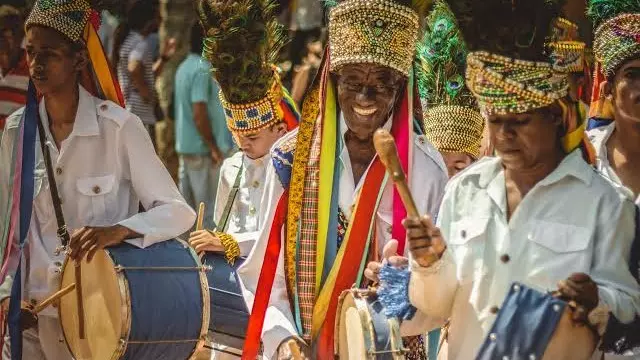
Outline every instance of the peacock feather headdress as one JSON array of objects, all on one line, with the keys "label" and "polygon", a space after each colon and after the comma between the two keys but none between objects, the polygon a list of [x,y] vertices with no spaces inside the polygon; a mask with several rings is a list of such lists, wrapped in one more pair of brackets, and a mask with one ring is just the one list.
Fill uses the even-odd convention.
[{"label": "peacock feather headdress", "polygon": [[596,28],[594,44],[594,51],[597,61],[601,63],[604,75],[608,77],[612,76],[621,64],[632,58],[637,58],[640,53],[640,0],[591,0],[588,7],[588,14]]},{"label": "peacock feather headdress", "polygon": [[369,63],[377,64],[394,69],[406,76],[410,74],[421,27],[421,22],[433,0],[348,0],[340,1],[330,0],[325,2],[329,9],[329,26],[330,71],[336,72],[343,66],[348,64]]},{"label": "peacock feather headdress", "polygon": [[416,63],[416,74],[418,82],[418,88],[423,105],[425,134],[431,142],[440,152],[464,152],[475,158],[479,158],[480,143],[484,126],[484,120],[479,112],[475,98],[466,87],[464,75],[466,66],[467,48],[454,15],[444,1],[438,0],[427,18],[426,29],[422,40],[418,45],[418,57]]},{"label": "peacock feather headdress", "polygon": [[[220,97],[224,108],[228,126],[233,132],[254,132],[282,121],[288,122],[286,113],[294,114],[297,120],[297,110],[281,85],[275,65],[279,54],[286,41],[286,36],[281,25],[277,21],[275,15],[276,0],[245,0],[233,1],[199,0],[196,5],[199,20],[204,30],[205,35],[203,56],[212,64],[212,74],[220,85],[221,91]],[[283,98],[287,104],[282,104]]]}]

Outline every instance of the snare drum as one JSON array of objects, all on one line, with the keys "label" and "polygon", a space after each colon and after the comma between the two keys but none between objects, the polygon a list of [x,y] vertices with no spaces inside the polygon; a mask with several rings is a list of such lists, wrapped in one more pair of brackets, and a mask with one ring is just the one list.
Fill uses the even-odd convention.
[{"label": "snare drum", "polygon": [[[68,347],[76,360],[124,359],[129,360],[174,360],[195,358],[197,350],[204,346],[209,320],[209,295],[205,271],[194,251],[182,240],[169,240],[152,245],[144,249],[125,243],[99,251],[90,263],[83,261],[81,268],[82,280],[81,284],[85,323],[85,340],[80,339],[79,331],[78,309],[75,292],[60,299],[59,313],[61,324]],[[67,261],[63,264],[61,288],[75,282],[75,266]]]},{"label": "snare drum", "polygon": [[587,326],[579,326],[574,324],[571,317],[573,309],[567,303],[548,294],[544,294],[520,284],[516,283],[511,286],[510,291],[501,308],[490,332],[477,355],[476,360],[510,359],[575,360],[587,360],[591,358],[598,340],[595,331]]},{"label": "snare drum", "polygon": [[224,254],[207,252],[203,259],[203,263],[211,268],[207,273],[210,296],[210,301],[212,314],[209,325],[209,335],[211,340],[215,343],[237,349],[242,349],[244,344],[244,340],[248,325],[249,313],[241,291],[237,271],[246,258],[237,258],[233,266],[226,261]]},{"label": "snare drum", "polygon": [[338,315],[336,319],[335,344],[336,355],[342,360],[386,359],[397,360],[403,360],[405,351],[400,333],[400,323],[396,318],[387,319],[382,305],[373,290],[351,289],[343,292],[339,299]]}]

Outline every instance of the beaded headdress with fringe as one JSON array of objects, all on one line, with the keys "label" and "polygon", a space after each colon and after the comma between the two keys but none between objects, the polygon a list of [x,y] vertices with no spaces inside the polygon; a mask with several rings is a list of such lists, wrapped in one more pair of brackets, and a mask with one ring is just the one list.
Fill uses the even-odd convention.
[{"label": "beaded headdress with fringe", "polygon": [[331,62],[330,63],[331,71],[336,72],[343,66],[348,64],[371,63],[391,68],[408,77],[411,70],[421,26],[421,21],[432,2],[431,0],[347,0],[341,1],[329,0],[324,2],[329,9],[329,42]]},{"label": "beaded headdress with fringe", "polygon": [[234,133],[252,133],[284,121],[290,129],[296,126],[298,118],[298,112],[293,101],[281,84],[277,70],[274,65],[287,39],[282,26],[277,21],[275,15],[276,2],[272,0],[250,0],[228,1],[201,0],[197,1],[197,13],[205,35],[203,56],[212,64],[212,74],[220,86],[220,97],[224,110],[228,127]]},{"label": "beaded headdress with fringe", "polygon": [[479,157],[481,139],[484,126],[484,120],[479,111],[474,97],[466,87],[464,75],[466,66],[467,47],[459,30],[456,19],[444,1],[438,0],[427,18],[426,30],[422,40],[418,45],[418,58],[416,64],[416,74],[420,96],[424,106],[423,110],[425,134],[431,143],[441,152],[461,152],[466,153],[475,159]]}]

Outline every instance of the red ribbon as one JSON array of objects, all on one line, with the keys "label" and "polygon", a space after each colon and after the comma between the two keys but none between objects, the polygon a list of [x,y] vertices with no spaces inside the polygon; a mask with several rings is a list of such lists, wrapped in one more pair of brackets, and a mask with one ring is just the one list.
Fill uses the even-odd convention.
[{"label": "red ribbon", "polygon": [[286,219],[288,199],[288,193],[285,191],[280,198],[277,205],[274,220],[269,235],[267,246],[251,313],[249,320],[242,357],[242,360],[255,360],[259,354],[262,334],[262,330],[276,273],[281,246],[281,232]]},{"label": "red ribbon", "polygon": [[[403,98],[400,109],[396,114],[393,120],[392,131],[393,136],[396,142],[400,163],[404,172],[408,175],[409,163],[410,146],[412,146],[411,129],[410,122],[412,118],[409,113],[409,108],[408,89],[405,89]],[[393,195],[393,207],[392,230],[392,238],[398,241],[398,255],[404,255],[406,236],[406,231],[402,224],[402,220],[407,217],[407,211],[402,201],[398,190],[394,186]]]}]

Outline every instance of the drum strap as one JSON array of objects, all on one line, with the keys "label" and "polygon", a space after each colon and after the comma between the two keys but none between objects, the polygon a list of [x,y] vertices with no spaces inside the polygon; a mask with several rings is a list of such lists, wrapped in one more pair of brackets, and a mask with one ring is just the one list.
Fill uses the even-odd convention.
[{"label": "drum strap", "polygon": [[51,197],[54,208],[55,215],[57,223],[57,235],[60,240],[63,247],[67,246],[70,240],[70,237],[64,218],[57,186],[54,175],[49,148],[46,145],[46,137],[44,127],[41,118],[38,113],[37,122],[40,140],[40,143],[43,155],[48,179]]},{"label": "drum strap", "polygon": [[238,172],[236,176],[235,181],[227,200],[221,217],[220,222],[217,227],[217,230],[222,232],[226,231],[231,210],[233,203],[234,203],[238,193],[242,176],[244,164],[244,155]]}]

